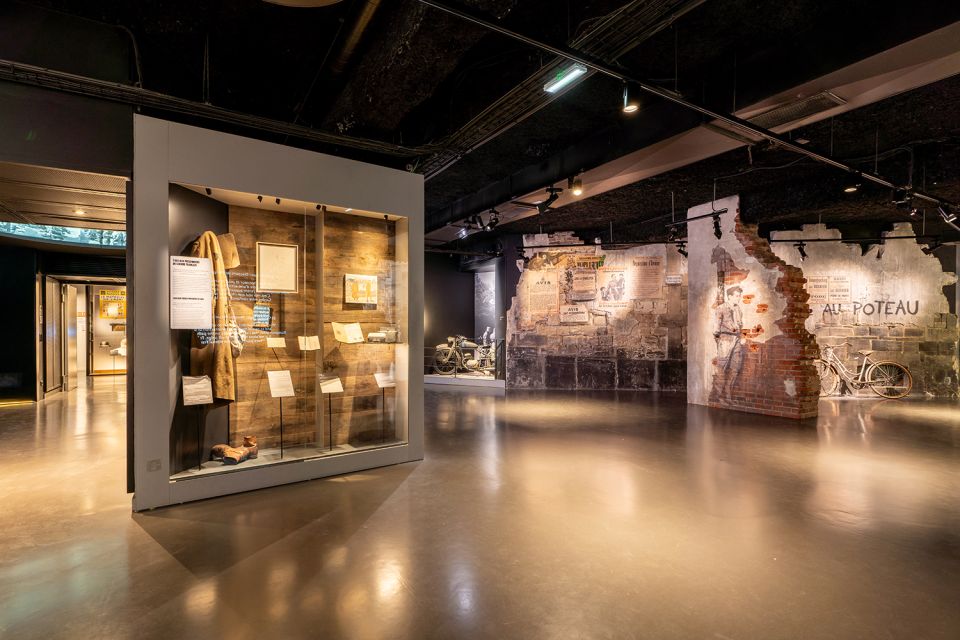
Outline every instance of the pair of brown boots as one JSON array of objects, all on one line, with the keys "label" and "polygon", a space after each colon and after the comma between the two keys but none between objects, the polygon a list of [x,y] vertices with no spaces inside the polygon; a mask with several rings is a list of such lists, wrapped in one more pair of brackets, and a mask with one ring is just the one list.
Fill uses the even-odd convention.
[{"label": "pair of brown boots", "polygon": [[238,464],[248,459],[254,459],[258,457],[257,436],[243,436],[243,445],[239,447],[234,447],[224,444],[215,445],[212,449],[211,456],[214,460],[221,460],[223,464],[230,465]]}]

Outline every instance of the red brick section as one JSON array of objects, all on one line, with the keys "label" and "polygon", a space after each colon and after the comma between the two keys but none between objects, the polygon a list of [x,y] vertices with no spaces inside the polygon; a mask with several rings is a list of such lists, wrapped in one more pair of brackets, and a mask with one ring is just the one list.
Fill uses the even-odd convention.
[{"label": "red brick section", "polygon": [[[782,317],[775,322],[782,334],[763,342],[755,342],[746,334],[745,355],[742,371],[733,386],[721,392],[717,374],[709,400],[709,406],[798,419],[816,417],[819,397],[819,378],[813,363],[820,354],[814,335],[805,330],[805,321],[811,312],[802,271],[798,268],[788,265],[771,251],[769,243],[758,235],[757,225],[743,224],[738,214],[736,220],[735,235],[748,254],[758,260],[763,267],[780,270],[781,274],[774,290],[787,302]],[[784,383],[791,379],[795,381],[795,393],[790,396]]]}]

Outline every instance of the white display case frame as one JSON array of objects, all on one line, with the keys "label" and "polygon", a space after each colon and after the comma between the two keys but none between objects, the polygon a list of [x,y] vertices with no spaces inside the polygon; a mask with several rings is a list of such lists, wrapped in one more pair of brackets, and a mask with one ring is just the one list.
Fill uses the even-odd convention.
[{"label": "white display case frame", "polygon": [[[133,320],[132,359],[133,462],[135,486],[132,508],[137,511],[423,459],[423,375],[419,354],[423,353],[423,298],[424,181],[421,175],[147,117],[134,115],[133,210],[128,231],[128,251],[132,252],[132,272],[127,275]],[[245,469],[241,472],[206,475],[174,482],[170,478],[170,429],[178,397],[182,369],[176,346],[176,331],[171,330],[168,309],[170,240],[169,188],[172,183],[264,194],[338,207],[378,212],[403,218],[397,224],[396,264],[407,273],[397,279],[398,314],[406,340],[396,348],[397,425],[403,444]]]}]

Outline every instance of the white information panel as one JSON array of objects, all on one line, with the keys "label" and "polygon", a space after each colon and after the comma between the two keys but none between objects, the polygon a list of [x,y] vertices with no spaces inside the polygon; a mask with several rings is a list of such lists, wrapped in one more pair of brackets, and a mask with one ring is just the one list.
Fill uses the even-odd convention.
[{"label": "white information panel", "polygon": [[210,258],[201,258],[177,256],[170,256],[170,329],[213,329],[213,279],[212,264]]},{"label": "white information panel", "polygon": [[209,404],[213,403],[212,385],[209,376],[204,375],[202,376],[183,376],[182,380],[183,394],[183,402],[184,406],[188,406]]},{"label": "white information panel", "polygon": [[292,381],[290,370],[280,370],[278,371],[268,371],[267,373],[271,396],[275,398],[294,397],[295,393]]}]

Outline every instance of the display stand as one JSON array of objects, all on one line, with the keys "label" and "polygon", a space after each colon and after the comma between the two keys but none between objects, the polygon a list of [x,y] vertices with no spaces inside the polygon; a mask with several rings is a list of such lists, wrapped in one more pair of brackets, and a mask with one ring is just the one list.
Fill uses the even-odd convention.
[{"label": "display stand", "polygon": [[283,460],[283,422],[282,399],[285,397],[295,397],[295,392],[292,381],[290,370],[268,371],[267,373],[269,386],[270,386],[271,396],[279,399],[280,421],[280,459]]},{"label": "display stand", "polygon": [[385,394],[387,388],[395,388],[396,384],[393,372],[384,373],[378,372],[374,374],[376,382],[381,391],[382,396],[381,409],[381,442],[385,442],[386,416],[386,401]]},{"label": "display stand", "polygon": [[333,451],[333,431],[332,394],[337,393],[343,393],[344,389],[340,378],[335,376],[328,376],[320,375],[318,378],[320,393],[327,396],[328,404],[328,423],[329,441],[328,450]]},{"label": "display stand", "polygon": [[208,376],[182,376],[182,393],[184,406],[196,406],[197,430],[198,462],[197,466],[198,470],[202,470],[203,454],[203,427],[204,407],[213,403],[212,386],[211,380]]}]

